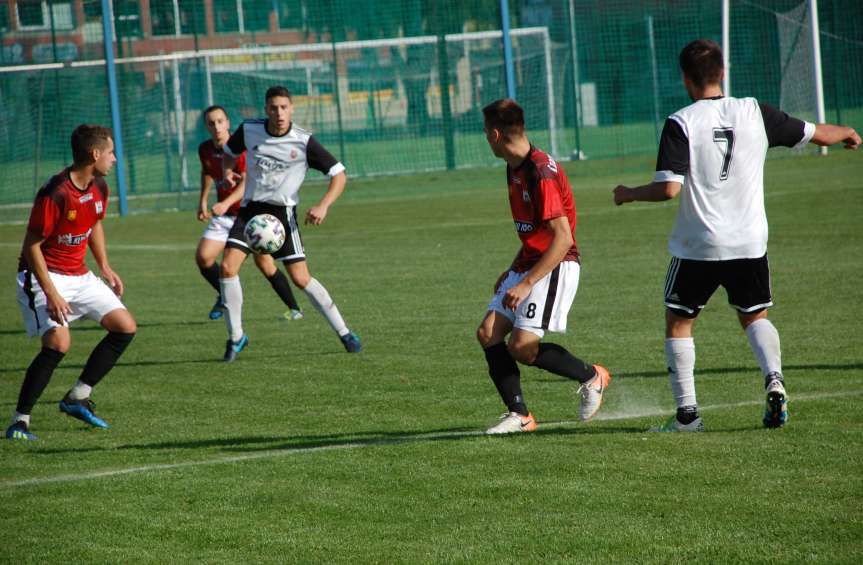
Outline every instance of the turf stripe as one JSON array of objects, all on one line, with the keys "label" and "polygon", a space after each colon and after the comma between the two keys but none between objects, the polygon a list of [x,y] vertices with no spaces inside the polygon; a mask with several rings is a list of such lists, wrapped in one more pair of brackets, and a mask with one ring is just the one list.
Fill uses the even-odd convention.
[{"label": "turf stripe", "polygon": [[[161,471],[207,465],[224,464],[285,457],[308,453],[391,445],[451,438],[483,436],[483,430],[470,430],[448,432],[408,434],[400,438],[387,438],[352,441],[325,446],[303,447],[276,449],[245,455],[175,463],[149,465],[77,474],[0,482],[0,488],[11,488],[98,479],[118,476]],[[611,421],[666,416],[674,413],[670,410],[656,411],[632,412],[604,414],[597,416],[593,421]],[[802,394],[790,396],[790,402],[814,401],[863,395],[863,390],[821,394]],[[710,411],[741,407],[754,406],[763,404],[763,400],[700,406],[699,411]],[[540,421],[541,429],[553,429],[585,424],[578,420]]]}]

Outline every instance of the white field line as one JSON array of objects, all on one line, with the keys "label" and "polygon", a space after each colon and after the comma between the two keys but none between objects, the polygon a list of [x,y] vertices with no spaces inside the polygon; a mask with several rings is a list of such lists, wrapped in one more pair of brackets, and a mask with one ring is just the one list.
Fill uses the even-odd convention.
[{"label": "white field line", "polygon": [[[252,454],[166,464],[157,464],[76,474],[12,481],[0,482],[0,487],[9,489],[19,487],[89,480],[142,473],[146,473],[200,466],[235,463],[264,459],[282,458],[316,452],[355,449],[380,446],[394,445],[449,438],[476,437],[485,435],[481,430],[409,434],[400,438],[356,441],[323,446],[289,448],[268,450]],[[658,411],[630,412],[615,414],[599,415],[594,421],[610,421],[665,416],[671,415],[674,411],[662,410]],[[796,402],[858,396],[863,395],[863,390],[821,394],[805,394],[790,396],[790,402]],[[764,401],[758,400],[698,407],[702,411],[710,411],[741,407],[761,405]],[[540,422],[542,430],[572,427],[583,423],[576,420]]]}]

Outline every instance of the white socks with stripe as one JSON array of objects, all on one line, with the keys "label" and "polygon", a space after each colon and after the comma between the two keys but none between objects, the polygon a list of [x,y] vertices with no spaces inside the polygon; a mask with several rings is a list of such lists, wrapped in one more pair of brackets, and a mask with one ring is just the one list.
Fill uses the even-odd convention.
[{"label": "white socks with stripe", "polygon": [[79,379],[69,392],[70,397],[74,400],[83,400],[89,398],[92,391],[92,387],[85,383],[80,380]]},{"label": "white socks with stripe", "polygon": [[324,316],[333,329],[340,337],[350,333],[339,311],[325,288],[314,278],[310,278],[308,285],[303,289],[315,308]]},{"label": "white socks with stripe", "polygon": [[750,324],[745,331],[752,349],[765,376],[771,373],[781,373],[781,359],[780,340],[778,332],[773,324],[766,318],[762,318]]},{"label": "white socks with stripe", "polygon": [[243,294],[239,276],[235,276],[230,278],[221,278],[220,283],[222,299],[225,305],[225,318],[230,340],[236,343],[243,337],[242,322],[242,316]]},{"label": "white socks with stripe", "polygon": [[689,406],[696,406],[696,399],[694,378],[695,354],[694,338],[665,338],[665,350],[670,382],[675,399],[678,408]]}]

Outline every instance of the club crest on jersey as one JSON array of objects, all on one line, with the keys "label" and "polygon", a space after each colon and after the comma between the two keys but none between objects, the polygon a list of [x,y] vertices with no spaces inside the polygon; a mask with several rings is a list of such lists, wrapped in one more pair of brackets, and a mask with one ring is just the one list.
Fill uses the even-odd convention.
[{"label": "club crest on jersey", "polygon": [[62,245],[75,246],[79,245],[87,239],[90,235],[92,231],[92,228],[87,230],[84,234],[76,235],[70,234],[70,233],[58,235],[58,243]]},{"label": "club crest on jersey", "polygon": [[96,201],[95,204],[95,209],[97,214],[102,214],[103,210],[103,202],[101,201]]},{"label": "club crest on jersey", "polygon": [[87,193],[79,198],[79,203],[85,203],[93,199],[93,194],[91,193]]},{"label": "club crest on jersey", "polygon": [[534,226],[532,223],[515,220],[515,225],[517,233],[529,233],[534,230]]},{"label": "club crest on jersey", "polygon": [[66,216],[67,220],[72,221],[76,220],[77,214],[77,210],[75,209],[70,209],[72,210],[68,210]]},{"label": "club crest on jersey", "polygon": [[290,157],[291,159],[295,159],[297,156],[297,151],[294,149],[292,149],[290,153]]}]

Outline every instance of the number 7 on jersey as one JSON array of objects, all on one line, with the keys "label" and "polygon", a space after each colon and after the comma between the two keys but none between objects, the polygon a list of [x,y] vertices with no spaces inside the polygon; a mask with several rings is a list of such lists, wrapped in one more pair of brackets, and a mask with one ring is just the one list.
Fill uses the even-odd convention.
[{"label": "number 7 on jersey", "polygon": [[724,151],[723,162],[720,174],[720,180],[722,181],[727,180],[730,167],[734,143],[734,135],[733,128],[713,128],[713,138],[714,142],[721,145],[724,144]]}]

